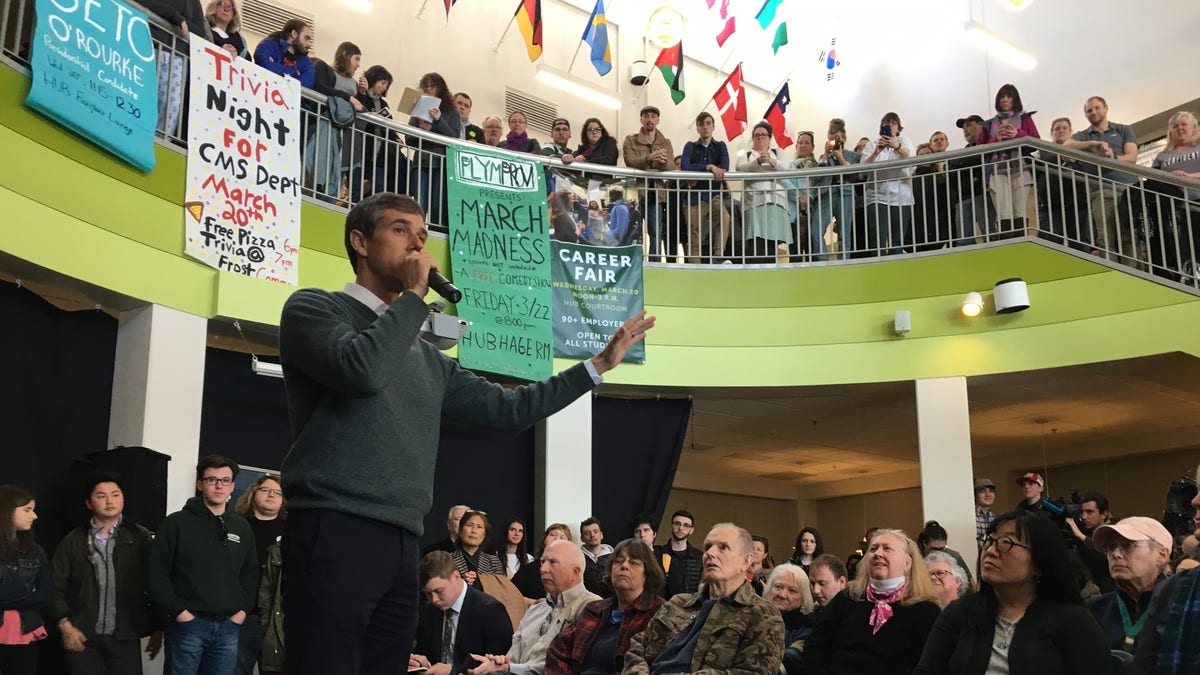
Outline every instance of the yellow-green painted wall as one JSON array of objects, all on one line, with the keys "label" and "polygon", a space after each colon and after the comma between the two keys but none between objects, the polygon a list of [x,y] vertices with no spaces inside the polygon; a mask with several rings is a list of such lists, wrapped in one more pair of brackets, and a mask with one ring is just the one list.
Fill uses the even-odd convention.
[{"label": "yellow-green painted wall", "polygon": [[[686,387],[784,386],[901,380],[948,375],[972,375],[1068,365],[1178,351],[1196,354],[1200,323],[1200,304],[1196,298],[1029,242],[1002,247],[897,261],[765,270],[648,268],[645,275],[645,304],[660,322],[649,338],[647,365],[614,370],[611,382]],[[182,255],[185,158],[159,146],[157,167],[151,174],[140,173],[22,106],[28,78],[8,68],[0,68],[0,144],[7,152],[0,166],[0,251],[127,296],[208,317],[226,317],[273,326],[290,287],[216,271]],[[342,246],[342,214],[305,202],[302,212],[301,285],[339,289],[351,276]],[[1029,283],[1033,308],[1020,314],[964,319],[956,309],[966,291],[988,292],[995,280],[1020,276]],[[913,331],[901,338],[891,331],[892,313],[902,308],[911,312]],[[429,249],[445,263],[445,240],[433,238]]]}]

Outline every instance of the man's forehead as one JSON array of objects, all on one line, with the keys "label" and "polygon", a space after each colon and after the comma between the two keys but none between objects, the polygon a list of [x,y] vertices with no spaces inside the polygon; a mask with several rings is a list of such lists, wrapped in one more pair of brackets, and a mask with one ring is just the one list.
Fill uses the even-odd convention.
[{"label": "man's forehead", "polygon": [[732,528],[719,528],[709,533],[705,540],[705,544],[712,543],[730,543],[737,538],[736,533]]}]

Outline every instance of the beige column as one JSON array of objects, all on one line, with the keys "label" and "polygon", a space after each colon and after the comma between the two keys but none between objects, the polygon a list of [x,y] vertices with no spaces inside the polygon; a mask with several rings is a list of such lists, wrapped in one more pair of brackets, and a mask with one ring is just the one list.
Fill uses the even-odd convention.
[{"label": "beige column", "polygon": [[536,430],[535,453],[535,524],[531,526],[531,549],[540,547],[540,532],[550,523],[559,522],[569,524],[578,544],[579,523],[592,515],[592,395],[589,391],[562,410],[539,423]]},{"label": "beige column", "polygon": [[965,376],[916,380],[916,392],[921,488],[925,521],[936,520],[946,529],[949,536],[948,546],[959,552],[969,565],[974,576],[977,553],[974,512],[973,479],[968,401]]}]

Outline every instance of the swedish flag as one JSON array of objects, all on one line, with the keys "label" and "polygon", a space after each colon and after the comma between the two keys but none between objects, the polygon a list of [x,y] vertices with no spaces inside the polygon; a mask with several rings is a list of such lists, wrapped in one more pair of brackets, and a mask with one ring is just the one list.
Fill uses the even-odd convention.
[{"label": "swedish flag", "polygon": [[607,31],[607,27],[603,0],[597,1],[581,39],[590,46],[590,59],[596,69],[601,76],[608,74],[612,67],[612,60]]}]

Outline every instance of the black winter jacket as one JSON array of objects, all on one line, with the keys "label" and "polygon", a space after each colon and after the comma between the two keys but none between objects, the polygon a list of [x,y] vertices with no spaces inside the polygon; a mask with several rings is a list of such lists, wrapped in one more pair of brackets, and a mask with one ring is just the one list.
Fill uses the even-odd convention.
[{"label": "black winter jacket", "polygon": [[[119,640],[134,640],[148,635],[157,628],[150,612],[148,576],[152,538],[148,530],[136,524],[124,523],[116,529],[113,551],[113,564],[116,577],[116,623],[114,637]],[[59,544],[53,560],[54,593],[50,617],[55,623],[64,618],[90,638],[99,618],[99,589],[95,567],[91,559],[91,526],[89,522],[68,533]]]}]

